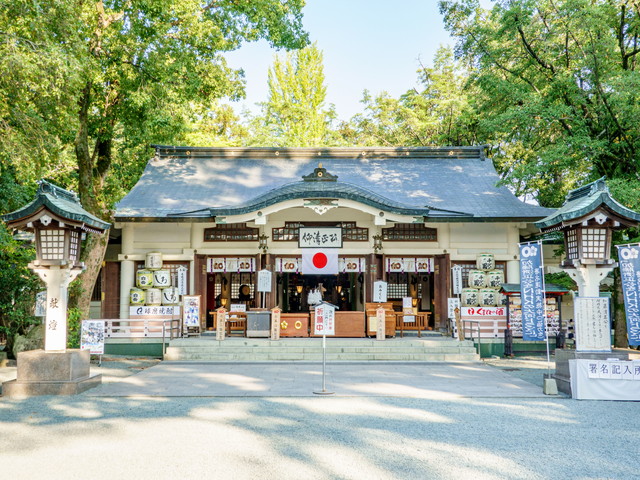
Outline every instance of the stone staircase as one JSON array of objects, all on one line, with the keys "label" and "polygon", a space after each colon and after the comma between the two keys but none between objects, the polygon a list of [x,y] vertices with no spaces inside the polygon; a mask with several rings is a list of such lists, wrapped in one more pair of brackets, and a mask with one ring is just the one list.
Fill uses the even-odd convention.
[{"label": "stone staircase", "polygon": [[[322,338],[286,338],[276,341],[270,339],[229,337],[223,341],[217,341],[214,336],[172,339],[168,346],[163,360],[170,361],[217,362],[322,362]],[[382,341],[365,338],[327,338],[326,344],[327,361],[335,362],[475,362],[480,360],[471,341],[460,342],[449,337],[432,335],[420,338],[412,337],[386,339]]]}]

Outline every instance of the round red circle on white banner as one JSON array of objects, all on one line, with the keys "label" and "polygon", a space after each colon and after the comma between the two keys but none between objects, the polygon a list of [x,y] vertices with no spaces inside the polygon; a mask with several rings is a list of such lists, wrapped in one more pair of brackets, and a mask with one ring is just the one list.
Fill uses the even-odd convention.
[{"label": "round red circle on white banner", "polygon": [[321,252],[317,252],[319,253],[314,254],[312,258],[312,262],[315,268],[320,269],[324,268],[327,265],[328,261],[327,255]]}]

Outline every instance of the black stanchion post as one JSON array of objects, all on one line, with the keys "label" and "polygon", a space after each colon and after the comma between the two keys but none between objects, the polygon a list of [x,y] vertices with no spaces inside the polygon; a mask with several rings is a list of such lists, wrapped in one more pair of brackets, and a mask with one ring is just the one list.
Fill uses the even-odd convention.
[{"label": "black stanchion post", "polygon": [[513,351],[513,336],[512,331],[509,327],[504,330],[504,356],[507,357],[512,357],[514,356]]}]

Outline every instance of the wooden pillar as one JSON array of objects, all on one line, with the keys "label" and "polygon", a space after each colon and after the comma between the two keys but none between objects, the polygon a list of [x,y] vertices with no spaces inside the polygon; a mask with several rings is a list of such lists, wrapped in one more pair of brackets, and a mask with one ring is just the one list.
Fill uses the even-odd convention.
[{"label": "wooden pillar", "polygon": [[276,307],[277,297],[277,280],[275,272],[275,256],[268,254],[262,254],[261,257],[261,268],[266,269],[272,272],[273,276],[272,281],[272,291],[265,294],[265,306],[268,310]]},{"label": "wooden pillar", "polygon": [[383,277],[382,255],[370,254],[367,259],[367,270],[365,276],[365,302],[369,303],[373,301],[373,285],[375,281]]},{"label": "wooden pillar", "polygon": [[206,308],[210,306],[206,305],[207,293],[207,283],[206,260],[206,255],[195,255],[194,264],[194,287],[192,291],[197,295],[201,295],[201,308],[200,323],[201,321],[200,331],[206,331]]},{"label": "wooden pillar", "polygon": [[448,304],[448,297],[451,290],[451,278],[450,271],[451,263],[449,254],[434,255],[434,325],[435,329],[442,329],[446,328]]}]

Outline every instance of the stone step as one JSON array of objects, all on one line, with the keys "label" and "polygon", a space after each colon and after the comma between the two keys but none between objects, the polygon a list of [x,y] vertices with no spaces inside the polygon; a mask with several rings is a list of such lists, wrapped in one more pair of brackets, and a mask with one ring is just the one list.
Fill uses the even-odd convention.
[{"label": "stone step", "polygon": [[[268,339],[229,338],[223,341],[216,341],[214,337],[174,339],[167,348],[164,360],[173,361],[251,362],[321,362],[323,353],[322,340],[317,338],[283,339],[274,342]],[[380,341],[373,339],[327,339],[326,346],[327,361],[352,362],[384,361],[401,362],[474,362],[480,360],[471,341],[459,342],[448,337],[438,337],[432,336],[428,338],[397,338]]]},{"label": "stone step", "polygon": [[[182,350],[167,353],[165,360],[172,361],[201,360],[218,361],[277,361],[287,360],[314,361],[322,360],[322,352],[310,352],[303,355],[290,352],[272,352],[267,355],[261,354],[232,353],[222,352],[186,351]],[[327,359],[349,361],[383,360],[392,361],[443,361],[456,359],[456,361],[472,359],[477,360],[476,353],[458,352],[411,353],[397,352],[376,352],[364,355],[360,353],[343,352],[341,353],[327,353]]]}]

